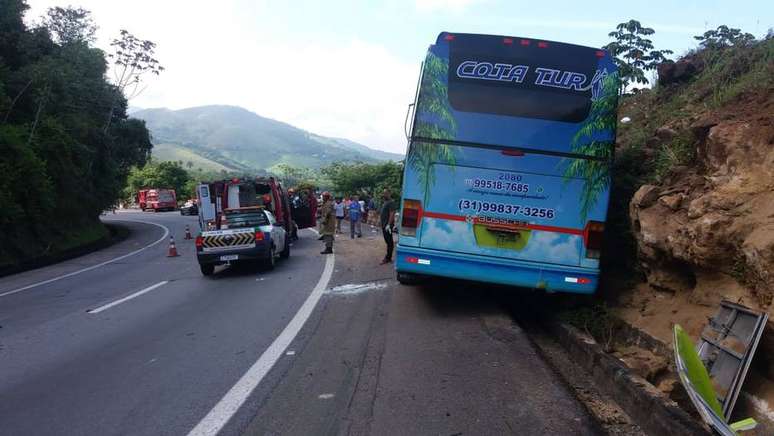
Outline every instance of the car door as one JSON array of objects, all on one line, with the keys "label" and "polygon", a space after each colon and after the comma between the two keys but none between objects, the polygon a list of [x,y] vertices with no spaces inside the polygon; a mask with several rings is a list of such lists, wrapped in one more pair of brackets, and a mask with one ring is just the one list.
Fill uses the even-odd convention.
[{"label": "car door", "polygon": [[283,228],[277,225],[276,219],[272,213],[268,211],[264,210],[264,212],[267,216],[271,227],[271,237],[274,242],[276,250],[280,251],[284,249],[285,245],[286,232]]}]

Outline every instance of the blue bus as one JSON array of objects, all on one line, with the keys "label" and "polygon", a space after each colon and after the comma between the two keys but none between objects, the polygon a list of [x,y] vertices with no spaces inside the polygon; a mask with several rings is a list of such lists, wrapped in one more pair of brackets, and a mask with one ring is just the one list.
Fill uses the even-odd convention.
[{"label": "blue bus", "polygon": [[411,120],[403,183],[399,241],[396,251],[396,268],[399,282],[414,282],[418,276],[439,276],[541,289],[551,292],[594,293],[598,285],[600,255],[610,189],[610,171],[614,150],[619,81],[614,59],[604,50],[557,42],[525,38],[443,32],[429,48],[420,77]]}]

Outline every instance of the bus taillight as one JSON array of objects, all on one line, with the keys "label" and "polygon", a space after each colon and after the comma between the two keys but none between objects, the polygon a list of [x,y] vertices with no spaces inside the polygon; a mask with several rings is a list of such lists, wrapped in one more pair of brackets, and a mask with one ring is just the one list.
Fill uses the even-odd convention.
[{"label": "bus taillight", "polygon": [[401,219],[400,234],[407,236],[416,236],[416,231],[421,219],[422,211],[421,202],[418,200],[405,199],[403,203],[403,208],[401,212]]},{"label": "bus taillight", "polygon": [[599,259],[601,254],[604,230],[604,223],[596,221],[589,221],[584,230],[584,244],[586,248],[586,258]]}]

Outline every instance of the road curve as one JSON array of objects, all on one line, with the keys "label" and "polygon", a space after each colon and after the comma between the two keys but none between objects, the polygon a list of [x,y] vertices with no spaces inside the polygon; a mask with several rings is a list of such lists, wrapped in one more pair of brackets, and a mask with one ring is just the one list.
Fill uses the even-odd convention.
[{"label": "road curve", "polygon": [[[193,242],[184,240],[185,224],[196,227],[196,219],[173,213],[121,213],[103,218],[131,228],[130,238],[108,249],[50,267],[0,279],[0,294],[82,270],[149,246],[140,252],[83,272],[0,297],[0,434],[187,434],[258,359],[295,315],[320,278],[324,265],[315,236],[310,232],[294,245],[291,258],[269,272],[253,268],[223,269],[211,279],[202,277],[195,260]],[[152,244],[164,235],[165,228],[175,237],[180,257],[167,258],[167,243]],[[102,311],[95,310],[123,299],[127,299]],[[161,226],[139,223],[144,220]]]},{"label": "road curve", "polygon": [[[0,323],[0,435],[57,434],[205,435],[324,434],[599,434],[599,429],[585,410],[535,350],[526,334],[509,316],[523,291],[437,280],[415,288],[398,285],[390,265],[377,265],[384,246],[377,229],[366,228],[364,239],[337,238],[335,259],[318,255],[320,245],[314,232],[302,232],[302,239],[293,245],[291,258],[272,271],[220,268],[212,278],[201,277],[195,258],[193,241],[183,239],[186,224],[194,228],[197,219],[176,214],[124,212],[102,218],[129,227],[132,236],[113,247],[56,265],[0,279]],[[167,258],[167,243],[156,243],[168,232],[175,237],[180,257]]]}]

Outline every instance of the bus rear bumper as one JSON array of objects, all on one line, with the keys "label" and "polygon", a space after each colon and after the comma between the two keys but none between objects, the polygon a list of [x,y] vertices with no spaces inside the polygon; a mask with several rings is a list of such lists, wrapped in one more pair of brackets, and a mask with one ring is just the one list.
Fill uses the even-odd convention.
[{"label": "bus rear bumper", "polygon": [[440,251],[397,245],[395,265],[398,272],[412,273],[461,279],[545,290],[549,292],[562,292],[586,294],[594,294],[598,284],[599,270],[595,269],[528,262],[455,253],[451,254]]}]

